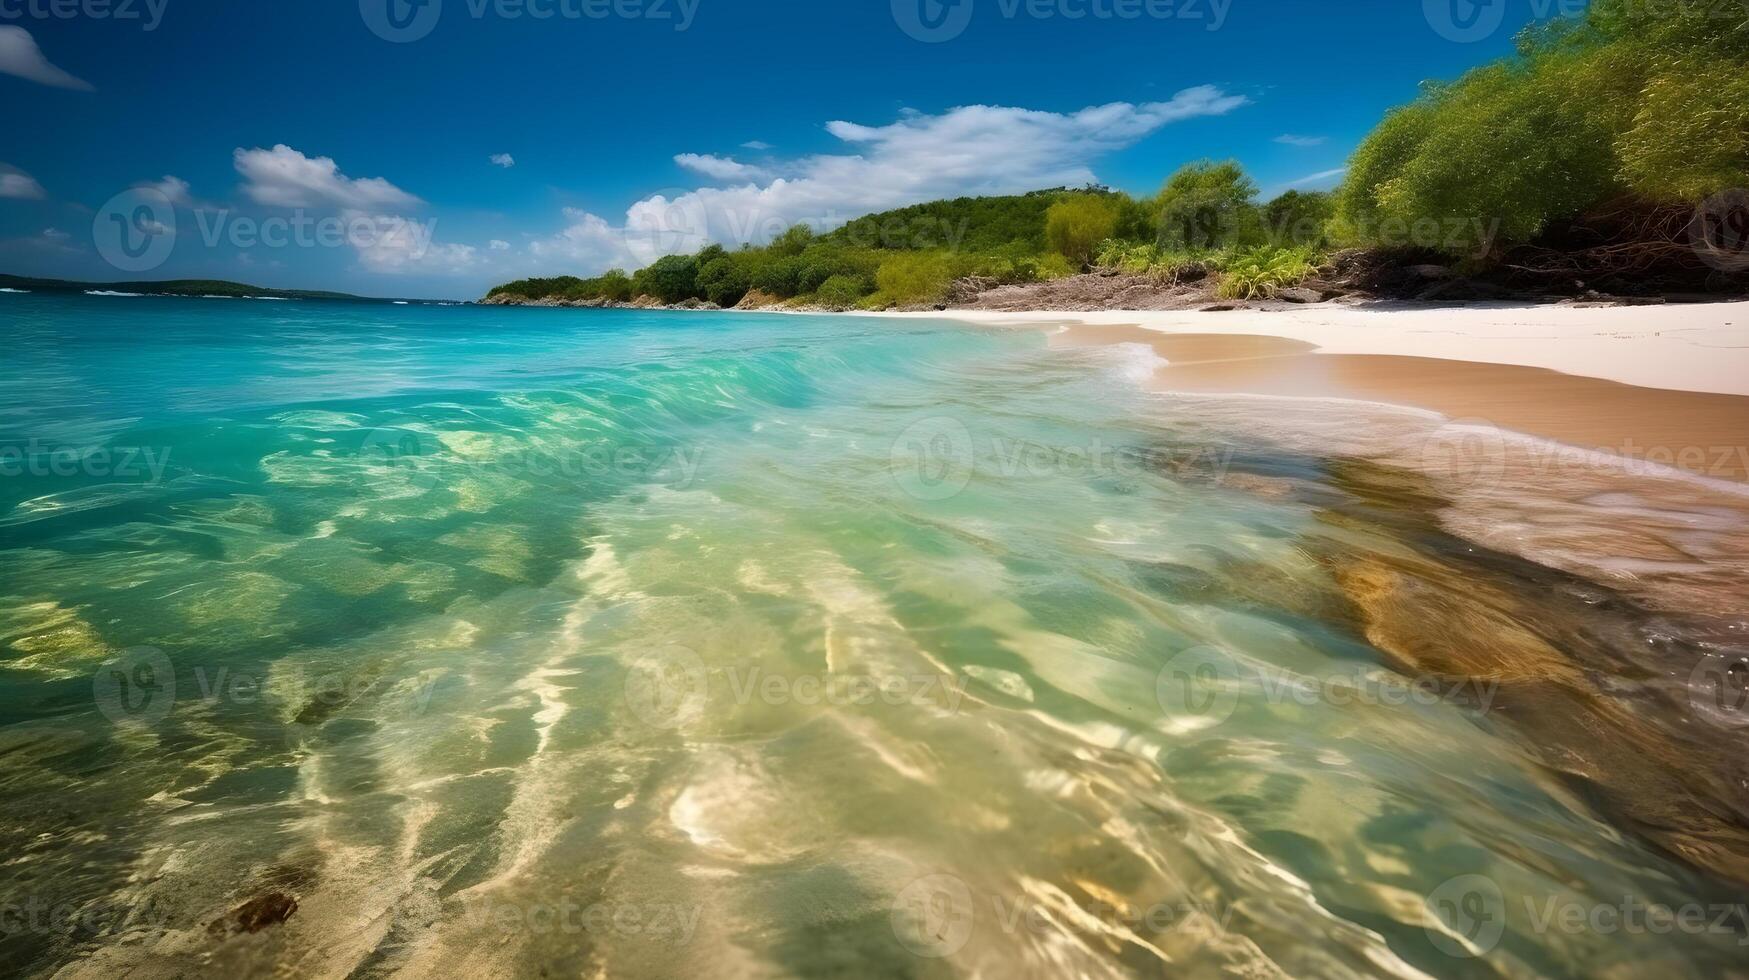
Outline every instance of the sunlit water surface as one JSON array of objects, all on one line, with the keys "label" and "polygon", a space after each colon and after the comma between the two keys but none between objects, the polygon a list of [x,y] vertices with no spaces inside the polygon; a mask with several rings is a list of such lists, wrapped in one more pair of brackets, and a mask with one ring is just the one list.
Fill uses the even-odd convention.
[{"label": "sunlit water surface", "polygon": [[[1439,528],[1427,487],[1391,467],[1283,447],[1211,403],[1143,394],[1131,350],[1049,351],[1042,333],[875,319],[12,295],[0,307],[8,354],[0,409],[0,677],[0,963],[8,972],[127,975],[1040,976],[1716,976],[1749,963],[1742,921],[1706,932],[1564,926],[1574,909],[1737,902],[1743,893],[1682,835],[1732,848],[1730,817],[1648,832],[1667,787],[1586,786],[1639,756],[1650,770],[1736,744],[1734,728],[1663,718],[1683,697],[1656,657],[1704,654],[1719,638],[1582,580],[1468,546]],[[1502,687],[1463,682],[1444,650],[1500,651]],[[1564,693],[1609,687],[1634,722],[1600,726]],[[1730,802],[1729,774],[1669,803],[1673,821]],[[1410,697],[1411,661],[1445,678]]]}]

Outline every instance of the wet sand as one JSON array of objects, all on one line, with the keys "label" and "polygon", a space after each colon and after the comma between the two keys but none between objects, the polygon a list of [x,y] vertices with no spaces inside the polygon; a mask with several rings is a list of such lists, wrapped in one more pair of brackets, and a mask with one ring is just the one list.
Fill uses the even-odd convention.
[{"label": "wet sand", "polygon": [[1635,461],[1664,465],[1718,479],[1749,483],[1749,396],[1645,387],[1529,366],[1386,354],[1331,354],[1306,341],[1258,334],[1167,333],[1131,324],[1073,324],[1052,338],[1055,344],[1071,347],[1129,343],[1148,345],[1167,363],[1155,372],[1150,384],[1155,390],[1217,394],[1243,393],[1298,397],[1349,398],[1422,408],[1468,424],[1483,425],[1541,437]]}]

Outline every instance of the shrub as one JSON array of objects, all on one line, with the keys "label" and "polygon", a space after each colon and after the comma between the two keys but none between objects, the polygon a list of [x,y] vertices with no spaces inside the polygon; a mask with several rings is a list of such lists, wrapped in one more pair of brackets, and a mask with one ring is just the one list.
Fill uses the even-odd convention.
[{"label": "shrub", "polygon": [[1303,192],[1288,190],[1265,205],[1262,210],[1263,230],[1269,242],[1278,245],[1322,245],[1326,241],[1328,225],[1335,212],[1335,203],[1332,195],[1324,192]]},{"label": "shrub", "polygon": [[864,297],[874,291],[874,284],[864,278],[841,274],[832,276],[819,286],[815,294],[818,302],[826,306],[841,309],[847,309],[856,307]]},{"label": "shrub", "polygon": [[750,278],[752,287],[768,293],[786,298],[795,296],[802,292],[800,283],[805,263],[799,256],[777,257],[757,267]]},{"label": "shrub", "polygon": [[695,258],[688,256],[670,255],[659,259],[632,277],[633,290],[640,295],[648,295],[667,303],[674,303],[697,296],[698,267]]},{"label": "shrub", "polygon": [[1300,284],[1312,275],[1315,269],[1310,250],[1303,248],[1285,248],[1274,246],[1261,246],[1221,258],[1222,277],[1216,293],[1221,297],[1231,299],[1273,298],[1280,290]]},{"label": "shrub", "polygon": [[938,252],[909,252],[896,254],[884,260],[876,273],[876,281],[880,292],[889,304],[906,305],[937,303],[944,297],[948,286],[954,276],[946,255]]},{"label": "shrub", "polygon": [[1045,235],[1050,247],[1073,263],[1085,266],[1091,259],[1094,248],[1102,241],[1112,237],[1117,225],[1119,216],[1117,207],[1105,198],[1091,195],[1074,195],[1051,205],[1045,215]]},{"label": "shrub", "polygon": [[1258,221],[1253,203],[1258,188],[1235,161],[1221,163],[1207,162],[1190,164],[1180,169],[1167,180],[1158,197],[1159,231],[1158,240],[1169,247],[1192,251],[1219,248],[1235,242],[1248,231],[1254,233]]},{"label": "shrub", "polygon": [[770,242],[769,250],[772,255],[783,257],[799,256],[815,238],[813,230],[808,224],[796,224],[787,229]]},{"label": "shrub", "polygon": [[1338,200],[1338,233],[1361,244],[1429,244],[1391,241],[1384,231],[1387,221],[1404,226],[1431,220],[1457,231],[1456,247],[1481,254],[1498,238],[1510,243],[1533,239],[1553,222],[1575,218],[1624,198],[1652,204],[1690,204],[1720,190],[1749,184],[1749,36],[1740,19],[1672,12],[1633,0],[1593,0],[1583,16],[1559,20],[1521,35],[1519,57],[1474,70],[1453,84],[1430,87],[1417,102],[1388,116],[1357,150]]},{"label": "shrub", "polygon": [[719,256],[702,265],[697,275],[697,288],[704,298],[720,306],[729,307],[739,302],[751,287],[751,278],[745,262],[725,254]]}]

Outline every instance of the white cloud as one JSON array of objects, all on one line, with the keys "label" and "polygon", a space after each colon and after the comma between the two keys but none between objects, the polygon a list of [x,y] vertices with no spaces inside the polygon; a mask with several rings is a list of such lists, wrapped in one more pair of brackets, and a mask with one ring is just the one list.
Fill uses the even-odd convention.
[{"label": "white cloud", "polygon": [[356,210],[405,207],[423,203],[419,198],[400,189],[383,178],[350,178],[340,173],[334,160],[327,157],[311,158],[283,143],[270,149],[235,149],[234,154],[235,169],[245,178],[244,193],[257,203],[282,207],[311,207],[324,205]]},{"label": "white cloud", "polygon": [[674,161],[679,165],[715,180],[752,180],[764,175],[764,171],[757,167],[741,163],[730,157],[722,157],[706,154],[683,153],[675,156]]},{"label": "white cloud", "polygon": [[506,251],[510,249],[510,243],[503,240],[493,239],[489,241],[489,248],[493,251]]},{"label": "white cloud", "polygon": [[742,148],[758,152],[767,151],[773,149],[772,145],[762,141],[754,140],[741,144]]},{"label": "white cloud", "polygon": [[340,214],[346,226],[347,240],[357,252],[361,265],[369,271],[384,274],[451,274],[469,270],[475,265],[477,251],[473,246],[453,243],[437,243],[434,239],[436,220],[422,222],[396,215],[374,214],[348,210]]},{"label": "white cloud", "polygon": [[515,166],[515,161],[512,155],[508,153],[496,153],[489,156],[489,162],[497,166],[508,169]]},{"label": "white cloud", "polygon": [[142,188],[156,191],[162,194],[174,204],[184,206],[190,206],[192,202],[189,182],[171,175],[166,175],[159,181],[144,183],[138,186]]},{"label": "white cloud", "polygon": [[1285,134],[1275,138],[1274,142],[1281,144],[1304,148],[1316,147],[1324,144],[1329,141],[1327,137],[1312,137],[1289,134]]},{"label": "white cloud", "polygon": [[563,213],[570,222],[562,231],[550,237],[529,243],[528,252],[539,268],[558,270],[570,269],[581,274],[592,274],[616,266],[631,268],[640,265],[631,251],[623,228],[615,228],[599,216],[573,208],[566,208]]},{"label": "white cloud", "polygon": [[1291,188],[1327,182],[1347,174],[1347,166],[1314,174],[1289,182],[1286,186]]},{"label": "white cloud", "polygon": [[74,243],[72,236],[65,231],[49,226],[35,236],[14,240],[27,246],[44,251],[67,255],[78,254],[84,251],[82,247]]},{"label": "white cloud", "polygon": [[83,91],[95,91],[94,86],[50,63],[40,50],[31,34],[23,28],[14,26],[0,26],[0,73],[9,74],[48,86]]},{"label": "white cloud", "polygon": [[0,198],[35,200],[45,198],[45,192],[41,185],[28,174],[0,163]]},{"label": "white cloud", "polygon": [[[531,243],[529,253],[544,270],[590,274],[612,266],[642,266],[661,254],[694,251],[709,240],[728,245],[764,241],[791,224],[806,222],[823,231],[866,213],[942,198],[1017,193],[1054,186],[1075,186],[1098,181],[1090,165],[1099,157],[1131,145],[1173,123],[1192,118],[1223,115],[1249,103],[1248,99],[1205,86],[1184,90],[1165,103],[1114,103],[1065,114],[1008,107],[977,105],[954,108],[935,116],[909,112],[890,125],[873,127],[835,120],[826,129],[850,145],[853,152],[805,157],[768,168],[767,173],[782,173],[728,188],[705,187],[672,196],[658,195],[633,203],[619,227],[594,214],[567,209],[568,226],[558,234]],[[699,170],[736,162],[685,153],[675,160]]]}]

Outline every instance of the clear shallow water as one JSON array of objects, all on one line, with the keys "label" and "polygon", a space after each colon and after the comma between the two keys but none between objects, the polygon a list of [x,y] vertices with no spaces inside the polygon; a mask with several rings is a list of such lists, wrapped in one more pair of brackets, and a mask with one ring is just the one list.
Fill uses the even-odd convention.
[{"label": "clear shallow water", "polygon": [[[1712,651],[1707,624],[1664,615],[1580,580],[1469,546],[1437,529],[1438,498],[1401,471],[1271,444],[1221,412],[1140,393],[1126,351],[1050,351],[1040,334],[854,318],[10,296],[0,310],[10,354],[0,404],[0,504],[0,964],[27,973],[646,976],[1716,976],[1749,962],[1734,868],[1736,729],[1694,720],[1657,660]],[[1699,909],[1706,926],[1658,928],[1645,906]]]}]

